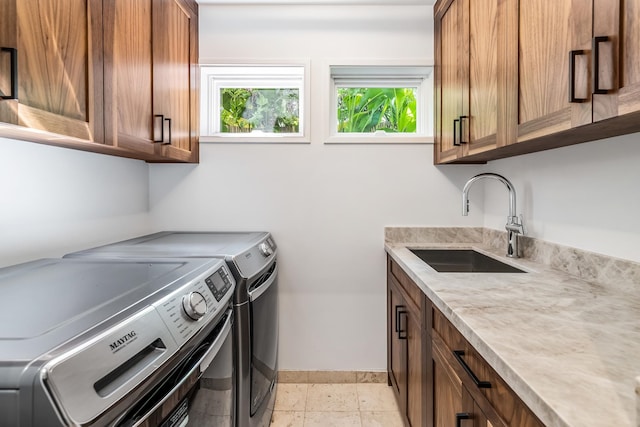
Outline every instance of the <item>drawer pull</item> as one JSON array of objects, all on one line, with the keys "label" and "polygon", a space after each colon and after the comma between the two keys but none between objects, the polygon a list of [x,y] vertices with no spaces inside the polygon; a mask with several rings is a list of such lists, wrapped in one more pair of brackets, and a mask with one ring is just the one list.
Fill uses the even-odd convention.
[{"label": "drawer pull", "polygon": [[576,75],[575,64],[576,62],[575,57],[577,56],[586,54],[584,50],[571,50],[569,53],[569,103],[577,103],[584,102],[588,100],[587,98],[577,98],[575,94],[575,90],[576,80],[575,82]]},{"label": "drawer pull", "polygon": [[402,305],[395,305],[395,331],[398,335],[398,339],[403,340],[407,339],[407,331],[402,329],[401,324],[402,318],[400,317],[404,314],[407,315],[406,307]]},{"label": "drawer pull", "polygon": [[463,115],[459,117],[460,122],[459,129],[459,143],[461,144],[465,144],[468,142],[463,140],[463,129],[464,121],[465,119],[469,119],[469,116]]},{"label": "drawer pull", "polygon": [[487,381],[481,381],[470,368],[462,358],[466,353],[462,350],[454,350],[453,352],[454,356],[458,361],[461,365],[465,371],[472,379],[475,384],[478,388],[491,388],[491,383]]},{"label": "drawer pull", "polygon": [[459,146],[461,145],[458,141],[456,137],[457,136],[457,132],[458,124],[460,123],[460,119],[459,118],[453,120],[453,146]]},{"label": "drawer pull", "polygon": [[456,413],[456,427],[461,427],[462,421],[472,419],[472,418],[471,414],[467,413]]},{"label": "drawer pull", "polygon": [[600,44],[604,42],[609,42],[609,36],[600,36],[598,37],[594,37],[592,42],[593,48],[593,94],[608,94],[609,90],[600,88],[600,78],[599,74],[600,70]]},{"label": "drawer pull", "polygon": [[399,331],[399,322],[400,324],[399,315],[399,311],[405,308],[404,306],[400,305],[396,305],[395,308],[395,332],[398,333]]},{"label": "drawer pull", "polygon": [[8,52],[10,55],[10,81],[11,91],[10,95],[0,95],[0,99],[5,100],[13,100],[18,99],[18,71],[17,52],[17,48],[13,48],[1,47],[0,51],[4,52]]},{"label": "drawer pull", "polygon": [[397,313],[399,314],[398,321],[399,319],[398,326],[398,339],[402,340],[406,340],[408,336],[407,334],[407,330],[402,328],[401,324],[402,320],[402,315],[406,316],[408,312],[406,310],[402,310]]},{"label": "drawer pull", "polygon": [[[156,143],[165,143],[164,128],[165,119],[164,115],[154,115],[154,130],[154,135],[160,134],[160,138],[159,139],[155,138],[153,142]],[[157,119],[160,119],[159,123],[160,127],[156,126],[158,124]]]}]

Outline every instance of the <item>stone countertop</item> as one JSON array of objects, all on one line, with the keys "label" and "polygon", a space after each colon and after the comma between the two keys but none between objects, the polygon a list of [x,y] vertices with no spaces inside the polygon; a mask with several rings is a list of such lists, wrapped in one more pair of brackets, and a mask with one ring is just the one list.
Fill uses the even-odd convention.
[{"label": "stone countertop", "polygon": [[[514,260],[482,243],[410,243],[394,242],[387,240],[385,250],[418,285],[439,310],[444,314],[540,419],[545,425],[579,427],[594,426],[613,427],[640,426],[637,422],[636,387],[640,388],[635,378],[640,374],[640,292],[627,292],[584,280],[523,258]],[[522,269],[528,273],[438,273],[410,252],[409,248],[470,248]]]}]

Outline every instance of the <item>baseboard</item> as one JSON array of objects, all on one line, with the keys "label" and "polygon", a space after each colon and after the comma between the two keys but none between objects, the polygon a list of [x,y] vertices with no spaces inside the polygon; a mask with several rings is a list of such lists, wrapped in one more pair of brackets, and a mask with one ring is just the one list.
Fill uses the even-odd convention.
[{"label": "baseboard", "polygon": [[331,384],[354,383],[387,383],[387,371],[291,371],[287,370],[285,371],[278,371],[278,383],[316,383]]}]

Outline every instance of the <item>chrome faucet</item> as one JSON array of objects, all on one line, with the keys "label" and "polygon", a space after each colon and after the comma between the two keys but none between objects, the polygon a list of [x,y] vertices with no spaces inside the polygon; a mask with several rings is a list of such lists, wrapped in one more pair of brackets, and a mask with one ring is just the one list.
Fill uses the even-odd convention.
[{"label": "chrome faucet", "polygon": [[507,188],[509,192],[509,211],[505,227],[508,234],[508,240],[507,257],[518,258],[519,255],[517,234],[524,234],[523,224],[516,214],[516,194],[515,189],[511,182],[502,176],[494,173],[483,173],[475,176],[468,180],[463,189],[462,198],[463,208],[462,215],[467,217],[469,210],[469,204],[468,193],[471,186],[474,182],[483,178],[488,178],[495,179],[503,183]]}]

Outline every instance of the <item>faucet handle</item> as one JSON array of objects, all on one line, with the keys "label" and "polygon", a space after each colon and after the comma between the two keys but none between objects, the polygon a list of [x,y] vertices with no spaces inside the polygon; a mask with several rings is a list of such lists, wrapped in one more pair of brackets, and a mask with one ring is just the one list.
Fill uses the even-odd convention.
[{"label": "faucet handle", "polygon": [[519,216],[512,216],[507,218],[507,223],[505,227],[507,230],[520,234],[524,235],[525,233],[522,214],[518,217]]}]

